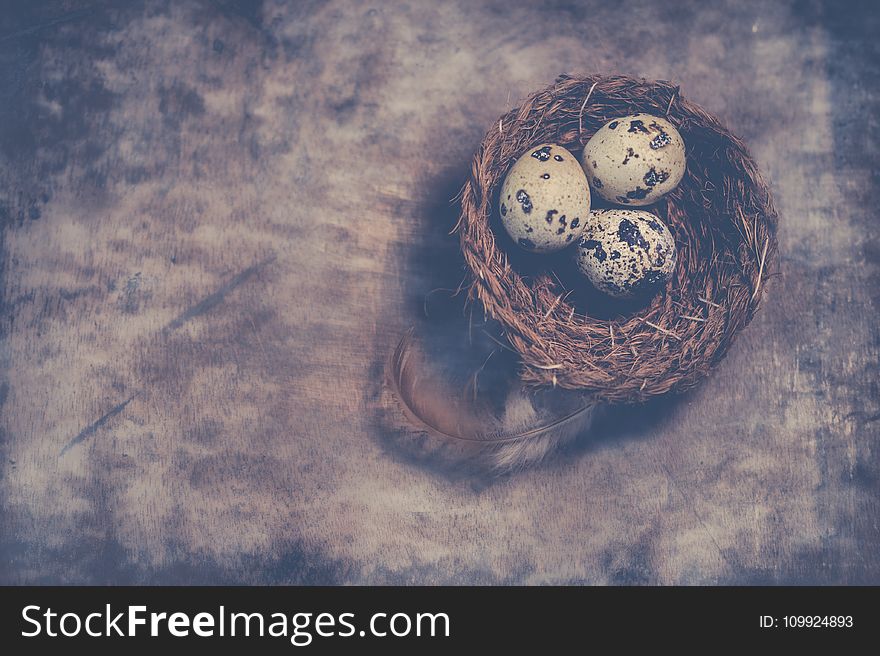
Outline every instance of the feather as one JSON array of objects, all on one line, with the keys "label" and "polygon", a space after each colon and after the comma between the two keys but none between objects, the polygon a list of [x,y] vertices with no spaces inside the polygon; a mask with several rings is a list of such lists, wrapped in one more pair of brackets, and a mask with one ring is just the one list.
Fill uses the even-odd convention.
[{"label": "feather", "polygon": [[[517,381],[511,385],[499,411],[493,411],[491,405],[455,392],[434,377],[423,375],[426,367],[423,355],[415,345],[412,328],[401,339],[390,358],[387,374],[388,387],[406,417],[423,432],[448,443],[457,456],[479,462],[496,473],[514,471],[540,462],[550,453],[587,431],[596,417],[598,404],[585,395],[558,390],[534,391],[524,389]],[[476,374],[472,383],[476,394]],[[477,373],[486,366],[485,360]]]},{"label": "feather", "polygon": [[502,435],[515,437],[497,444],[489,456],[493,470],[499,471],[515,471],[539,463],[554,451],[571,442],[589,430],[596,418],[599,405],[586,399],[580,407],[560,418],[556,419],[545,409],[536,409],[533,397],[520,387],[512,390],[506,402],[504,413],[501,419]]}]

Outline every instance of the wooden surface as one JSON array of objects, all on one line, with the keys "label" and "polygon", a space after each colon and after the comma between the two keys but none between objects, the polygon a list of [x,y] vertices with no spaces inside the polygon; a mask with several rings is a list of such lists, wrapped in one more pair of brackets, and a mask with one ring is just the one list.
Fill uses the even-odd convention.
[{"label": "wooden surface", "polygon": [[[869,3],[743,2],[518,3],[514,2],[218,2],[18,2],[0,17],[0,184],[2,227],[0,581],[8,583],[880,583],[880,465],[878,148],[878,13]],[[445,236],[456,215],[449,203],[485,130],[521,97],[564,72],[593,71],[670,79],[744,138],[772,184],[781,217],[779,267],[761,312],[711,379],[689,395],[612,416],[602,429],[538,468],[507,478],[456,475],[410,456],[391,436],[381,396],[382,366],[397,336],[421,320],[425,293],[457,283],[462,273],[454,239]]]}]

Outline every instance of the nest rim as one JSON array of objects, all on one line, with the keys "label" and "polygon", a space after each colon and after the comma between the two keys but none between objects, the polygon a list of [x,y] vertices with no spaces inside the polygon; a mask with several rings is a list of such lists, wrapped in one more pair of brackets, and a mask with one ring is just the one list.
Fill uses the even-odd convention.
[{"label": "nest rim", "polygon": [[[679,87],[670,82],[594,74],[583,76],[562,75],[552,84],[529,95],[520,106],[509,111],[487,132],[474,158],[470,174],[461,191],[461,213],[456,229],[469,275],[468,298],[481,303],[487,315],[498,321],[508,341],[521,360],[520,377],[526,386],[551,386],[586,391],[601,401],[616,403],[641,402],[658,395],[688,390],[702,380],[725,356],[735,336],[751,321],[760,303],[777,251],[776,233],[778,218],[767,184],[744,143],[711,114],[682,96]],[[674,233],[678,254],[676,269],[664,289],[638,310],[616,318],[593,316],[567,301],[569,291],[556,275],[525,276],[512,265],[494,232],[495,195],[512,163],[531,147],[543,142],[558,143],[578,156],[589,138],[609,120],[641,112],[665,117],[679,130],[686,144],[687,172],[677,188],[652,205],[635,208],[658,214]]]}]

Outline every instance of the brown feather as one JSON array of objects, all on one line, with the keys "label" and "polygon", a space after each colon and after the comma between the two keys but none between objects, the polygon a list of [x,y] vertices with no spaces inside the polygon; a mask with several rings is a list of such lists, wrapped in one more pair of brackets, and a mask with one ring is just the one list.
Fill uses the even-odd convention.
[{"label": "brown feather", "polygon": [[469,445],[488,458],[488,464],[494,469],[517,469],[541,460],[551,451],[562,443],[575,438],[587,428],[594,417],[597,403],[579,396],[580,405],[556,418],[545,418],[546,410],[536,410],[531,396],[517,384],[513,387],[505,401],[504,411],[500,417],[492,412],[483,404],[465,401],[464,397],[453,393],[439,382],[422,375],[425,367],[414,345],[413,332],[411,328],[400,341],[391,356],[387,370],[387,379],[390,390],[404,414],[410,422],[429,435]]}]

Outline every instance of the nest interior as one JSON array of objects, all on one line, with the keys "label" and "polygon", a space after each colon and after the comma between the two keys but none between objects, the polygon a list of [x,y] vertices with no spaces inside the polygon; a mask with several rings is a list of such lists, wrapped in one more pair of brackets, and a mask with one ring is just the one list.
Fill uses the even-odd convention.
[{"label": "nest interior", "polygon": [[[709,113],[681,96],[679,88],[669,82],[600,75],[577,77],[565,75],[550,86],[529,96],[521,106],[505,114],[487,133],[473,161],[471,173],[461,192],[461,215],[457,228],[462,252],[470,274],[469,298],[481,302],[487,314],[498,321],[521,360],[520,377],[529,386],[549,385],[591,392],[597,399],[613,403],[642,401],[652,396],[688,389],[701,380],[725,354],[737,332],[748,324],[757,308],[776,252],[776,215],[766,184],[744,144]],[[678,250],[677,268],[664,290],[642,305],[611,316],[595,302],[572,303],[573,288],[550,270],[525,271],[511,262],[516,256],[504,242],[494,218],[496,192],[511,165],[529,148],[543,142],[559,143],[578,155],[589,138],[609,120],[640,112],[667,117],[679,130],[686,144],[687,172],[678,187],[654,205],[642,208],[660,216],[673,232]]]}]

